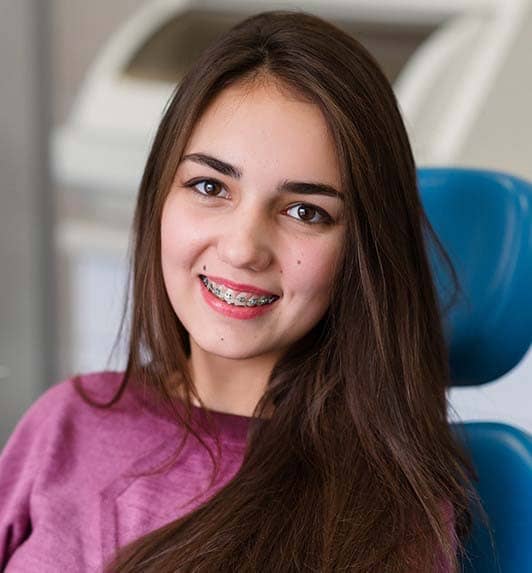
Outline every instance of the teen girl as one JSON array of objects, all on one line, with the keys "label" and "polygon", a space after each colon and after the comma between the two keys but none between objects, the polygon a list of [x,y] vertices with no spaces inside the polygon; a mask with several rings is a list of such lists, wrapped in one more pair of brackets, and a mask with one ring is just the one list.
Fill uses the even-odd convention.
[{"label": "teen girl", "polygon": [[412,153],[392,89],[372,57],[353,38],[311,14],[269,11],[243,21],[208,49],[180,83],[159,126],[141,183],[134,222],[132,309],[127,370],[74,377],[50,388],[22,417],[0,460],[0,564],[8,573],[102,571],[127,573],[352,571],[380,573],[455,572],[458,550],[468,528],[469,467],[453,439],[447,419],[448,360],[437,299],[427,259],[428,238],[440,247],[421,208]]}]

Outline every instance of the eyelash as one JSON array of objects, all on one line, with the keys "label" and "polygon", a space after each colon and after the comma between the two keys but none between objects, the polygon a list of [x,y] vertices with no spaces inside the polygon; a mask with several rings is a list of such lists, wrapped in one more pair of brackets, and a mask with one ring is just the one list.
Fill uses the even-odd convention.
[{"label": "eyelash", "polygon": [[[324,209],[308,203],[297,203],[286,209],[289,210],[301,206],[309,208],[317,214],[321,216],[323,220],[313,222],[300,219],[294,219],[297,221],[310,226],[317,225],[330,225],[334,223],[333,219]],[[200,184],[213,183],[225,189],[225,188],[221,182],[215,179],[207,178],[199,179],[192,180],[185,184],[185,188],[190,188],[201,196],[207,198],[221,198],[216,195],[209,195],[206,193],[198,191],[197,186]]]}]

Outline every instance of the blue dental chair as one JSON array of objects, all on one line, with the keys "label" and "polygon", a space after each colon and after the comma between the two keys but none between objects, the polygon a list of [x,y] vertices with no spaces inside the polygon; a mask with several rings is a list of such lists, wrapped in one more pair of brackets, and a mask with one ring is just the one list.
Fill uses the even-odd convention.
[{"label": "blue dental chair", "polygon": [[[457,272],[463,291],[462,295],[444,318],[444,327],[449,346],[452,383],[456,386],[478,385],[496,380],[517,365],[529,348],[532,340],[532,185],[526,181],[501,173],[480,170],[451,168],[427,168],[418,170],[419,190],[426,215],[447,252]],[[487,532],[476,514],[471,537],[466,548],[467,557],[461,562],[464,573],[532,573],[532,435],[506,424],[486,421],[456,424],[457,436],[464,441],[479,477],[476,487],[490,521],[494,537],[495,555]],[[452,284],[440,260],[429,250],[433,274],[442,308],[448,303]]]}]

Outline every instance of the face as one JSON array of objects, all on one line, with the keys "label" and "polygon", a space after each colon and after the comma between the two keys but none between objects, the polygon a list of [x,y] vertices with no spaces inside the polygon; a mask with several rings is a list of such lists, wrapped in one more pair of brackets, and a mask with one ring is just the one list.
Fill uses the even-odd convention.
[{"label": "face", "polygon": [[238,360],[266,357],[277,358],[293,343],[306,334],[323,316],[329,304],[334,268],[340,255],[344,232],[342,217],[343,199],[335,147],[319,108],[271,84],[256,86],[235,85],[222,92],[208,108],[192,132],[163,208],[161,224],[161,253],[164,282],[174,311],[189,333],[192,351]]}]

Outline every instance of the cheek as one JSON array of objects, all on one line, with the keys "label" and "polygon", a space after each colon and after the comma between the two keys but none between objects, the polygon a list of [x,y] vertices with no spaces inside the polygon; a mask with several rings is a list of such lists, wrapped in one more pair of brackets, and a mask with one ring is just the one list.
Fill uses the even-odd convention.
[{"label": "cheek", "polygon": [[328,303],[330,292],[334,279],[334,267],[338,260],[340,247],[340,238],[332,238],[328,242],[322,242],[316,241],[312,244],[303,244],[297,249],[291,251],[283,266],[283,281],[291,294],[315,303],[320,302],[324,304]]},{"label": "cheek", "polygon": [[193,218],[174,200],[168,199],[163,209],[161,220],[161,256],[163,268],[178,265],[185,265],[194,259],[195,254],[201,247],[201,233],[198,232],[198,226]]}]

